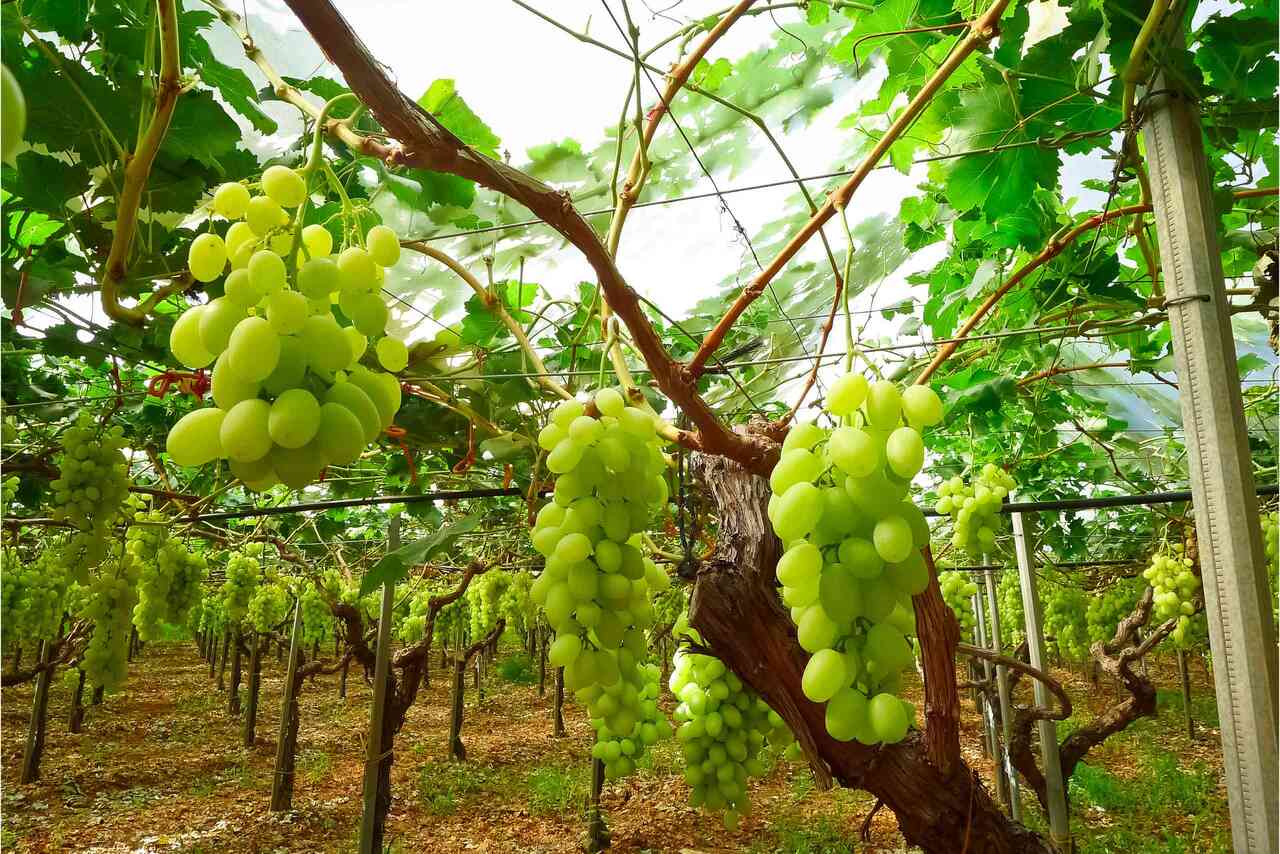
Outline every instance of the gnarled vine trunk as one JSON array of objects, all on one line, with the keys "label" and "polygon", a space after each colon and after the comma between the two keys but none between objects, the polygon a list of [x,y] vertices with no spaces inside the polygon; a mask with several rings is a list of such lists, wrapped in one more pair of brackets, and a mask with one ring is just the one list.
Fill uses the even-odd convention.
[{"label": "gnarled vine trunk", "polygon": [[1005,816],[975,774],[960,758],[958,730],[959,705],[954,673],[954,649],[958,632],[934,582],[915,601],[926,681],[926,733],[912,733],[898,744],[876,748],[833,740],[826,731],[823,706],[807,700],[800,687],[806,657],[776,592],[775,567],[781,549],[767,519],[768,482],[725,458],[694,455],[694,465],[716,502],[720,524],[717,552],[699,571],[690,608],[690,622],[700,633],[706,646],[786,720],[805,752],[820,784],[832,781],[871,792],[896,814],[905,841],[929,852],[1051,852],[1046,840]]}]

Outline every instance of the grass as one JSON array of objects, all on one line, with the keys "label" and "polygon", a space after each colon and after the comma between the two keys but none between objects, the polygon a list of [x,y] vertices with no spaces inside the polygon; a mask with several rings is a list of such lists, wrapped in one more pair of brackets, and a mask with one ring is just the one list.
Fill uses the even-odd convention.
[{"label": "grass", "polygon": [[531,814],[560,814],[580,812],[589,797],[590,785],[586,767],[563,768],[551,766],[534,768],[525,779],[528,806]]},{"label": "grass", "polygon": [[433,814],[441,815],[455,813],[462,802],[470,796],[494,790],[505,782],[501,772],[471,763],[446,761],[427,762],[419,771],[417,794],[426,809]]},{"label": "grass", "polygon": [[818,817],[803,821],[791,819],[775,822],[772,827],[772,840],[756,839],[749,850],[753,854],[782,851],[792,854],[850,854],[857,850],[848,840],[853,836],[850,828],[825,817]]},{"label": "grass", "polygon": [[300,752],[296,758],[295,767],[296,772],[307,781],[319,781],[328,775],[332,766],[332,757],[322,750],[308,749]]},{"label": "grass", "polygon": [[537,680],[533,660],[525,652],[518,652],[504,658],[497,663],[495,669],[500,676],[508,682],[525,685],[534,684]]}]

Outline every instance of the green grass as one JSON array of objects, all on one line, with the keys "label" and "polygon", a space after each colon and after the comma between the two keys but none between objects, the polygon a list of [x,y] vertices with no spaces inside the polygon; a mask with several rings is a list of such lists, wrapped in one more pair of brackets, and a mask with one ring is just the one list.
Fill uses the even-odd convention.
[{"label": "green grass", "polygon": [[463,762],[438,761],[425,764],[420,770],[417,791],[418,796],[427,810],[434,814],[452,814],[467,797],[498,789],[506,782],[501,771]]},{"label": "green grass", "polygon": [[332,760],[330,755],[323,750],[308,749],[300,752],[295,760],[295,769],[298,775],[309,781],[314,782],[324,778],[330,772],[332,765]]},{"label": "green grass", "polygon": [[525,779],[528,806],[531,814],[561,814],[581,811],[590,795],[590,782],[586,767],[563,768],[548,766],[533,769]]},{"label": "green grass", "polygon": [[770,840],[756,839],[748,850],[754,854],[765,854],[769,852],[787,852],[791,854],[851,854],[857,850],[850,841],[855,833],[851,828],[822,817],[806,820],[788,818],[772,823]]},{"label": "green grass", "polygon": [[534,663],[530,656],[523,652],[518,652],[504,658],[497,663],[495,670],[507,682],[526,685],[536,683],[537,677],[534,668]]}]

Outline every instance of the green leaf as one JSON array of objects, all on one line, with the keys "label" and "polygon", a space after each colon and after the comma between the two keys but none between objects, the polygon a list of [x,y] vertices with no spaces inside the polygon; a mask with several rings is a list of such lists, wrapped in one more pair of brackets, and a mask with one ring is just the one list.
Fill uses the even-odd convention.
[{"label": "green leaf", "polygon": [[482,516],[475,514],[462,517],[441,527],[427,536],[383,556],[373,568],[362,577],[359,596],[364,597],[385,584],[395,584],[405,579],[411,568],[450,548],[460,536],[475,529],[480,524]]},{"label": "green leaf", "polygon": [[1222,92],[1234,97],[1257,98],[1273,98],[1276,89],[1275,68],[1272,56],[1276,50],[1276,20],[1274,15],[1237,14],[1226,17],[1215,13],[1200,31],[1200,46],[1194,55],[1196,63],[1205,74],[1210,84]]},{"label": "green leaf", "polygon": [[691,79],[695,85],[712,92],[717,91],[734,70],[728,59],[721,57],[713,63],[709,62],[705,59],[701,60],[695,68]]},{"label": "green leaf", "polygon": [[42,32],[54,32],[67,42],[80,42],[85,38],[89,15],[89,0],[36,0],[24,10],[29,18],[33,29]]},{"label": "green leaf", "polygon": [[31,208],[59,216],[67,215],[66,204],[69,199],[79,196],[89,184],[89,172],[82,164],[68,164],[56,158],[28,151],[19,155],[16,162],[15,177],[6,179],[5,188]]},{"label": "green leaf", "polygon": [[455,82],[450,79],[435,80],[417,103],[469,146],[490,157],[497,157],[500,139],[471,109],[457,92]]},{"label": "green leaf", "polygon": [[806,12],[806,17],[807,23],[813,26],[818,26],[826,23],[829,18],[830,10],[828,3],[821,0],[810,0]]},{"label": "green leaf", "polygon": [[210,168],[221,170],[220,159],[235,153],[241,134],[240,130],[208,91],[187,93],[179,100],[161,150],[173,157],[193,159]]},{"label": "green leaf", "polygon": [[257,101],[257,91],[252,81],[244,72],[220,61],[215,55],[204,38],[194,31],[197,27],[204,26],[206,20],[213,21],[213,16],[203,12],[188,12],[182,16],[182,25],[191,27],[192,31],[184,40],[182,55],[184,67],[196,69],[202,81],[217,90],[226,102],[253,125],[254,129],[265,135],[274,134],[278,129],[278,124],[262,110]]}]

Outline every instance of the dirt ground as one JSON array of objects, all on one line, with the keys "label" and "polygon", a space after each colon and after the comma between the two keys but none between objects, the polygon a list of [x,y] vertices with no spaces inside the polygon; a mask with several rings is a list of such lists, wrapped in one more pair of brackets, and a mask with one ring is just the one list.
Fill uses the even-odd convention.
[{"label": "dirt ground", "polygon": [[[67,732],[71,687],[59,676],[51,692],[47,743],[38,783],[17,784],[31,702],[31,685],[6,688],[0,703],[0,753],[4,762],[0,847],[18,852],[336,852],[356,849],[365,733],[371,691],[353,670],[346,699],[338,697],[336,674],[304,685],[294,810],[277,815],[268,811],[283,673],[273,654],[265,663],[256,744],[249,750],[241,745],[242,718],[227,715],[227,693],[219,691],[192,643],[149,645],[134,663],[125,689],[89,711],[82,734]],[[467,763],[449,763],[446,752],[449,699],[444,671],[433,669],[431,687],[423,691],[396,744],[387,840],[393,851],[540,853],[582,851],[591,730],[580,708],[566,702],[566,738],[552,735],[552,690],[508,681],[490,669],[483,701],[469,685],[465,728]],[[1158,720],[1142,722],[1097,750],[1071,789],[1075,822],[1083,851],[1226,851],[1229,839],[1216,721],[1208,675],[1197,667],[1193,674],[1201,724],[1193,741],[1182,730],[1180,698],[1175,691]],[[864,843],[858,833],[874,802],[864,791],[816,791],[807,768],[780,760],[751,787],[753,812],[731,833],[716,818],[689,808],[674,741],[659,745],[637,773],[605,788],[604,804],[614,852],[828,852],[904,850],[894,817],[885,809],[875,814]],[[1093,687],[1077,673],[1057,671],[1079,708],[1073,721],[1083,721],[1116,698],[1110,686]],[[980,720],[966,700],[962,732],[966,758],[989,782],[992,763],[982,757]],[[1150,796],[1152,774],[1168,778],[1170,769],[1202,784],[1163,799]],[[1157,685],[1177,686],[1173,658],[1152,664]],[[1029,794],[1023,798],[1034,825],[1039,815]],[[911,684],[907,697],[920,706],[919,684]]]}]

